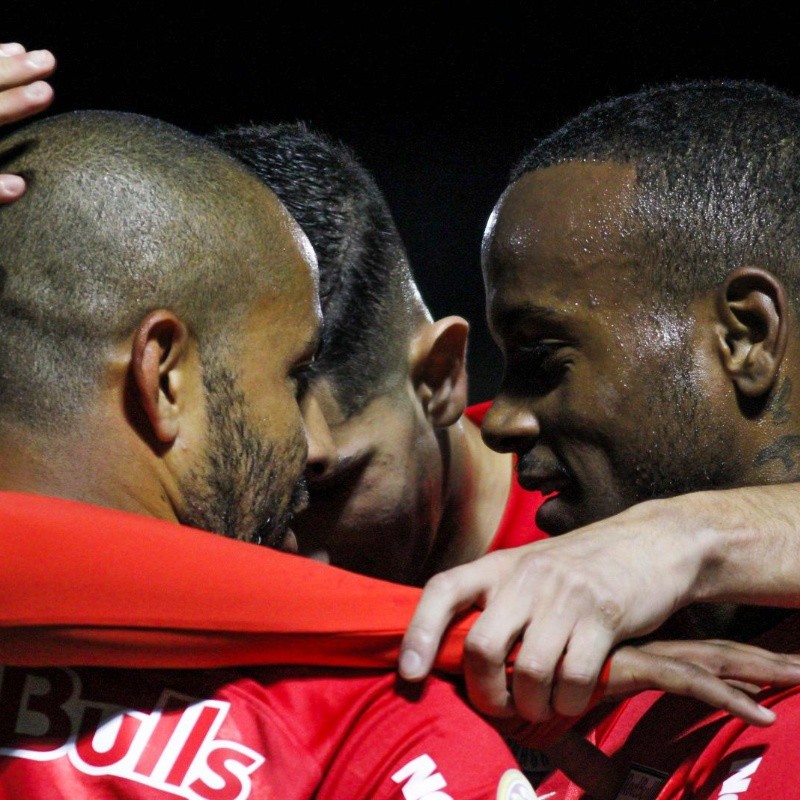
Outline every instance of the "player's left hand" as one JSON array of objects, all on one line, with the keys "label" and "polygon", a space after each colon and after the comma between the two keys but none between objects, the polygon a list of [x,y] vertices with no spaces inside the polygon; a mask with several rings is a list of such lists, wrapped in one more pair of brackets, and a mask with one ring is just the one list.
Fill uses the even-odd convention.
[{"label": "player's left hand", "polygon": [[[646,643],[622,645],[613,652],[605,666],[603,679],[594,694],[594,704],[619,700],[644,690],[657,690],[698,700],[741,719],[746,723],[761,727],[769,726],[775,719],[774,712],[758,703],[753,696],[768,685],[778,687],[800,684],[800,658],[736,642],[721,640],[654,641]],[[501,733],[532,747],[549,749],[568,734],[579,717],[554,716],[533,723],[518,713],[508,717],[490,720]]]},{"label": "player's left hand", "polygon": [[[430,671],[444,631],[456,614],[477,605],[484,609],[467,635],[464,646],[464,671],[469,699],[478,712],[494,717],[519,715],[533,722],[547,719],[553,712],[574,717],[585,709],[603,664],[615,644],[655,631],[689,597],[703,556],[701,549],[705,538],[660,501],[648,501],[611,518],[557,537],[493,553],[433,576],[426,585],[403,640],[400,661],[400,677],[418,681]],[[505,665],[510,650],[520,641],[513,674],[513,700],[506,684]]]}]

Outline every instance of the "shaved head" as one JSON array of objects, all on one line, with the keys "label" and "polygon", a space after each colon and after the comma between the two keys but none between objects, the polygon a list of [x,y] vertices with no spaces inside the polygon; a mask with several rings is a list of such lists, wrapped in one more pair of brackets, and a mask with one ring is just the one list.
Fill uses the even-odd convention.
[{"label": "shaved head", "polygon": [[[25,176],[29,188],[23,199],[0,210],[0,419],[13,420],[37,427],[63,423],[83,406],[110,346],[128,336],[145,314],[157,308],[169,308],[183,320],[202,345],[223,346],[227,331],[246,310],[255,290],[279,292],[283,280],[280,227],[296,226],[275,196],[233,159],[199,138],[161,121],[126,113],[93,111],[59,115],[28,126],[5,138],[0,146],[0,168]],[[263,264],[265,241],[276,258]]]}]

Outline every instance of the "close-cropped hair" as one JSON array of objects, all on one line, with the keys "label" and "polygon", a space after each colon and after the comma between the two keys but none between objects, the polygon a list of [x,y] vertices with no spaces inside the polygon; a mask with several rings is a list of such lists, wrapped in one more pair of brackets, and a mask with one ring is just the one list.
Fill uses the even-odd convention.
[{"label": "close-cropped hair", "polygon": [[28,188],[22,199],[0,208],[0,418],[33,426],[65,429],[72,417],[97,395],[97,380],[113,345],[132,333],[139,321],[153,309],[168,308],[181,317],[201,344],[221,344],[226,330],[249,304],[254,282],[267,283],[267,269],[254,257],[248,261],[246,245],[238,255],[231,252],[231,242],[250,242],[269,233],[269,219],[255,229],[251,198],[271,197],[242,165],[199,137],[161,121],[140,115],[107,111],[80,111],[49,117],[19,129],[0,142],[0,169],[24,175]]},{"label": "close-cropped hair", "polygon": [[636,182],[632,211],[632,249],[662,297],[683,305],[700,291],[720,284],[731,270],[742,265],[760,266],[773,272],[783,282],[796,310],[800,305],[800,100],[778,89],[752,81],[716,80],[686,82],[650,88],[593,105],[537,144],[511,171],[512,183],[528,172],[571,161],[613,162],[635,166]]},{"label": "close-cropped hair", "polygon": [[374,180],[349,147],[299,122],[273,125],[244,125],[215,131],[210,137],[211,141],[245,163],[278,196],[306,234],[317,255],[323,324],[321,342],[314,366],[314,374],[329,379],[341,407],[350,417],[405,372],[407,348],[419,315],[419,304],[405,249],[385,199]]}]

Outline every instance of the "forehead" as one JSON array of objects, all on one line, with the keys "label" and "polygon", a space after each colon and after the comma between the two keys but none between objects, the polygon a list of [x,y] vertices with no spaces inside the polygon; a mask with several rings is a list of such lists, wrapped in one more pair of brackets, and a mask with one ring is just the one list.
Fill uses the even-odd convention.
[{"label": "forehead", "polygon": [[483,248],[483,267],[490,315],[519,304],[553,306],[575,303],[598,304],[612,285],[619,291],[619,283],[630,279],[630,212],[634,189],[635,171],[633,166],[607,163],[570,162],[527,173],[509,188],[498,203],[487,226]]},{"label": "forehead", "polygon": [[315,339],[322,323],[318,292],[318,272],[315,254],[306,236],[285,208],[274,197],[271,203],[271,226],[265,238],[265,245],[256,256],[262,261],[261,268],[267,276],[268,289],[262,298],[255,299],[252,315],[255,319],[255,328],[261,335],[273,339],[278,350],[292,350],[306,346],[310,339]]},{"label": "forehead", "polygon": [[306,309],[311,305],[311,313],[321,322],[321,314],[319,302],[319,275],[316,254],[308,238],[290,214],[281,204],[276,233],[276,254],[279,260],[277,272],[279,282],[282,286],[281,298],[289,305]]}]

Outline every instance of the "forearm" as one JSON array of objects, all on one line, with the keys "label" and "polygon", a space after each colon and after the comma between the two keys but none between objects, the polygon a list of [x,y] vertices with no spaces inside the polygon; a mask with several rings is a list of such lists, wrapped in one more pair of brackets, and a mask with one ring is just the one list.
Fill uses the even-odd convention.
[{"label": "forearm", "polygon": [[688,546],[690,557],[696,559],[696,565],[688,567],[688,574],[693,576],[687,587],[687,601],[726,601],[792,607],[800,606],[800,484],[783,484],[702,492],[653,503],[669,511],[679,529],[678,540]]}]

